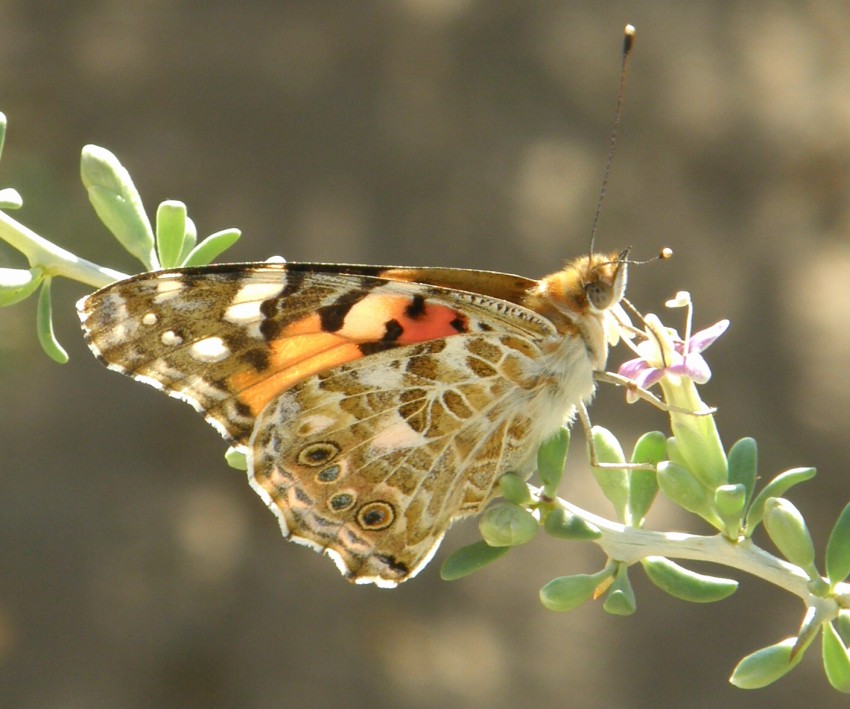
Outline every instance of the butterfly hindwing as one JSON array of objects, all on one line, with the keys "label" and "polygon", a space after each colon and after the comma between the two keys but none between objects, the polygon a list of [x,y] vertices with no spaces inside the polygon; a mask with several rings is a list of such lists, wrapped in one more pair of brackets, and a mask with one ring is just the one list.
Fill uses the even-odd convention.
[{"label": "butterfly hindwing", "polygon": [[522,381],[515,381],[526,354],[503,346],[497,334],[437,340],[410,346],[402,352],[386,351],[298,383],[271,402],[258,417],[250,451],[251,483],[279,518],[285,535],[331,555],[344,574],[352,580],[392,586],[415,574],[429,560],[449,526],[458,518],[479,512],[492,497],[500,474],[527,466],[534,425],[522,400]]}]

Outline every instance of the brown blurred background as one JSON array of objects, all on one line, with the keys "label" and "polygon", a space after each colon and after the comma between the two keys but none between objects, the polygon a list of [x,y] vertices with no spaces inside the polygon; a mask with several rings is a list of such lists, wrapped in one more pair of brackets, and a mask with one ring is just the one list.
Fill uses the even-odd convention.
[{"label": "brown blurred background", "polygon": [[[78,178],[79,149],[88,142],[108,147],[128,166],[151,212],[166,197],[186,201],[202,235],[232,225],[245,231],[230,260],[262,260],[275,253],[293,260],[463,266],[541,276],[586,248],[603,169],[617,85],[622,27],[632,21],[638,30],[624,120],[599,235],[600,249],[632,245],[638,259],[672,246],[675,260],[634,269],[628,294],[643,310],[655,310],[679,288],[693,292],[698,327],[729,316],[733,327],[709,352],[715,378],[706,389],[727,445],[745,434],[759,439],[763,477],[795,465],[817,465],[820,477],[793,494],[822,550],[830,525],[849,498],[850,205],[850,7],[846,2],[576,2],[537,0],[420,0],[185,2],[0,0],[0,108],[10,120],[0,184],[18,187],[26,202],[17,218],[76,253],[123,271],[139,270],[94,217]],[[72,360],[62,368],[43,356],[35,340],[33,301],[0,311],[0,705],[10,707],[411,706],[821,707],[836,700],[821,673],[816,646],[792,675],[768,690],[745,694],[725,682],[740,656],[794,633],[803,611],[794,599],[746,576],[735,597],[718,605],[693,606],[665,597],[635,570],[638,614],[617,619],[592,603],[566,616],[546,612],[537,602],[537,588],[554,575],[597,570],[603,561],[593,546],[539,539],[476,576],[449,584],[437,578],[441,558],[476,535],[473,523],[452,531],[435,563],[395,592],[346,585],[328,560],[280,539],[277,524],[240,475],[223,464],[224,442],[188,407],[101,368],[84,348],[72,305],[87,289],[63,282],[55,287],[56,329]],[[665,421],[647,406],[625,407],[620,392],[606,390],[591,413],[627,440]],[[577,455],[563,493],[607,514]],[[707,530],[660,500],[649,519],[651,528]],[[0,266],[22,266],[19,255],[0,247]]]}]

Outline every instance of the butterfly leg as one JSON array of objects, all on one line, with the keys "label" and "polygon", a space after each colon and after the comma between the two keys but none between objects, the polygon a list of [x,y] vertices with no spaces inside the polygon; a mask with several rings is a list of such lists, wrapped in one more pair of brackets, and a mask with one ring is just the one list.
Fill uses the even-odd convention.
[{"label": "butterfly leg", "polygon": [[592,467],[602,469],[633,470],[655,470],[655,466],[648,463],[607,463],[599,461],[593,438],[592,425],[585,405],[581,402],[577,408],[578,417],[581,422],[582,426],[588,446],[589,462]]},{"label": "butterfly leg", "polygon": [[653,394],[648,390],[638,385],[632,380],[628,378],[612,372],[602,371],[596,371],[593,376],[596,381],[624,387],[632,394],[661,410],[667,413],[671,412],[699,416],[710,415],[717,412],[716,407],[711,407],[702,411],[694,411],[668,404]]}]

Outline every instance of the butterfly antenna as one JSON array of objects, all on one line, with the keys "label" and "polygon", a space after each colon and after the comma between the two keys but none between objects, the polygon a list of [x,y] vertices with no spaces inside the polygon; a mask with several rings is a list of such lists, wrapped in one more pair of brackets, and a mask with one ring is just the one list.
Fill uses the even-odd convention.
[{"label": "butterfly antenna", "polygon": [[605,196],[615,149],[618,129],[620,121],[625,92],[628,63],[634,43],[635,27],[629,24],[625,27],[622,57],[622,62],[618,95],[609,148],[600,194],[592,226],[589,252],[592,256],[594,252],[595,239],[602,206]]}]

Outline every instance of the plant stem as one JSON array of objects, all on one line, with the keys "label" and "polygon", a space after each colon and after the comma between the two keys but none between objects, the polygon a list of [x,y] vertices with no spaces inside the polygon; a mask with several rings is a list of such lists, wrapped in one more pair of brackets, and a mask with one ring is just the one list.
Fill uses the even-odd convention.
[{"label": "plant stem", "polygon": [[60,276],[99,288],[128,276],[117,271],[99,266],[89,261],[80,258],[43,238],[4,212],[0,210],[0,238],[8,243],[26,256],[31,268],[39,268],[51,276]]},{"label": "plant stem", "polygon": [[[611,521],[566,501],[558,500],[565,508],[598,528],[603,536],[593,541],[600,546],[609,558],[631,564],[649,556],[653,556],[709,562],[740,570],[773,584],[799,597],[809,606],[812,602],[812,594],[809,588],[809,579],[802,569],[769,553],[757,546],[749,538],[734,543],[721,535],[706,536],[675,532],[657,532],[630,527]],[[839,584],[835,591],[839,594],[846,594],[850,588],[847,584]],[[838,603],[834,602],[834,613],[838,612]]]}]

